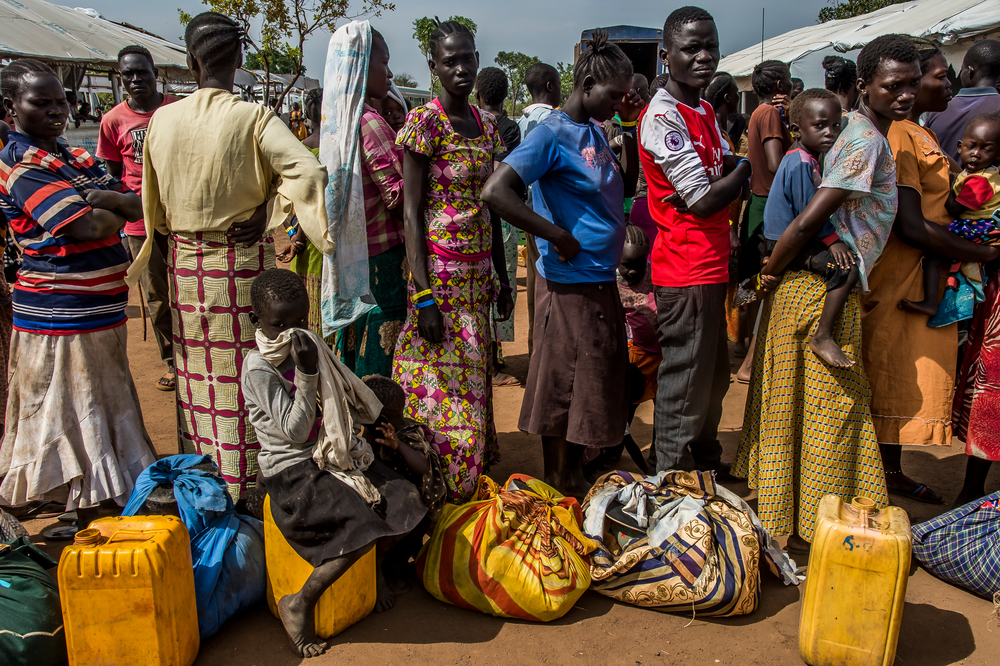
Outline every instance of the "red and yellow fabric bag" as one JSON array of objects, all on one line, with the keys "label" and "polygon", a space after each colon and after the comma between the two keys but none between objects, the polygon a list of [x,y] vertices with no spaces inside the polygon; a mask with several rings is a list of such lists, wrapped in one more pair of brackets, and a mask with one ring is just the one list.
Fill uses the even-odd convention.
[{"label": "red and yellow fabric bag", "polygon": [[418,556],[416,567],[426,589],[436,598],[459,607],[505,617],[536,621],[550,621],[564,616],[590,585],[589,555],[598,545],[581,532],[582,512],[577,500],[565,497],[543,482],[525,475],[512,475],[502,489],[488,477],[481,475],[472,501],[460,506],[446,505],[431,537]]}]

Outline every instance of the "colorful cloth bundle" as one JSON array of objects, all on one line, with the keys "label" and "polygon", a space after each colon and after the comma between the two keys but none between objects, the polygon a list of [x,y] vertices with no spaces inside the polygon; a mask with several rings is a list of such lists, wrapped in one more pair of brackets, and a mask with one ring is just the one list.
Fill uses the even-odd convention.
[{"label": "colorful cloth bundle", "polygon": [[1000,491],[955,509],[933,519],[912,527],[913,543],[912,555],[934,575],[946,581],[961,586],[989,599],[1000,590]]},{"label": "colorful cloth bundle", "polygon": [[436,598],[459,607],[505,617],[537,621],[550,621],[564,616],[590,585],[588,556],[597,545],[580,532],[582,513],[577,500],[564,497],[543,482],[525,475],[513,475],[501,489],[487,476],[480,476],[472,501],[459,506],[446,505],[431,537],[418,556],[417,570],[426,589]]},{"label": "colorful cloth bundle", "polygon": [[789,584],[798,584],[794,563],[773,542],[750,507],[733,493],[715,484],[711,472],[694,473],[670,471],[647,477],[617,470],[600,478],[584,501],[584,533],[601,544],[591,556],[591,575],[595,591],[626,603],[668,611],[687,611],[710,616],[730,616],[748,614],[757,608],[760,593],[759,566],[762,555],[774,574]]}]

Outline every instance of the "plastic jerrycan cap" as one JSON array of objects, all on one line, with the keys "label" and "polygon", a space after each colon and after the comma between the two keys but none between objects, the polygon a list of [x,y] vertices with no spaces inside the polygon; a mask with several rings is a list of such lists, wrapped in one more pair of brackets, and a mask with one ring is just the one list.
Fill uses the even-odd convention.
[{"label": "plastic jerrycan cap", "polygon": [[77,532],[74,538],[74,545],[88,546],[97,545],[100,541],[102,536],[100,531],[95,528],[89,528]]}]

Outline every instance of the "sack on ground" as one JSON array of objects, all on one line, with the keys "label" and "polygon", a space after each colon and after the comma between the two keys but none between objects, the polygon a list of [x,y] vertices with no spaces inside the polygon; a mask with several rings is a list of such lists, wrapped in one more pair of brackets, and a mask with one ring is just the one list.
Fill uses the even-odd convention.
[{"label": "sack on ground", "polygon": [[1000,591],[1000,492],[996,492],[948,512],[932,520],[912,526],[913,545],[912,555],[934,575],[946,581],[960,586],[988,599],[993,599],[995,594]]},{"label": "sack on ground", "polygon": [[59,596],[56,582],[45,570],[56,566],[57,562],[35,546],[24,536],[10,541],[0,544],[0,658],[0,662],[7,666],[60,666],[68,660]]},{"label": "sack on ground", "polygon": [[435,598],[459,607],[505,617],[537,621],[550,621],[566,615],[590,584],[588,555],[596,545],[580,531],[582,513],[577,500],[564,497],[543,482],[525,475],[513,475],[501,489],[488,477],[480,476],[473,500],[460,506],[446,505],[430,539],[419,553],[416,567],[425,587]]},{"label": "sack on ground", "polygon": [[762,556],[773,572],[788,584],[797,584],[794,563],[775,545],[751,508],[736,495],[716,484],[710,472],[694,473],[671,471],[645,477],[617,470],[600,478],[585,498],[583,532],[599,544],[591,557],[592,586],[597,592],[626,603],[667,611],[686,611],[705,616],[732,616],[752,613],[758,606],[760,590],[760,561]]},{"label": "sack on ground", "polygon": [[212,472],[194,468],[212,462],[211,455],[175,455],[160,460],[146,468],[139,477],[122,515],[127,516],[137,515],[154,489],[160,484],[172,486],[179,514],[190,533],[200,637],[204,639],[215,634],[225,621],[242,609],[251,606],[263,598],[266,590],[265,556],[262,523],[254,518],[236,514],[233,501],[222,478]]}]

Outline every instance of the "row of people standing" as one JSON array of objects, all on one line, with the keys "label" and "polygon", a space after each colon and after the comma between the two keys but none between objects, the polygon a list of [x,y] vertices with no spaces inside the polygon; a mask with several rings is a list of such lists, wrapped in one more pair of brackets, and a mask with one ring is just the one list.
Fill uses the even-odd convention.
[{"label": "row of people standing", "polygon": [[[736,472],[747,477],[759,493],[761,521],[777,534],[792,533],[791,544],[801,548],[810,539],[815,508],[823,494],[833,492],[845,497],[862,491],[882,503],[889,492],[939,504],[937,493],[902,473],[901,445],[950,445],[953,432],[953,396],[958,340],[956,324],[928,327],[927,314],[914,308],[932,288],[925,286],[925,272],[937,288],[938,274],[920,266],[925,254],[985,263],[997,257],[997,249],[977,244],[946,229],[953,218],[948,209],[951,163],[931,131],[917,123],[923,113],[946,111],[951,96],[947,61],[933,42],[901,35],[887,35],[874,40],[862,51],[857,68],[858,111],[846,115],[844,130],[826,155],[822,181],[814,197],[781,235],[760,275],[779,276],[835,213],[835,228],[855,254],[865,290],[859,300],[850,295],[832,335],[849,363],[837,363],[808,348],[805,332],[814,332],[822,317],[824,288],[818,275],[791,269],[772,295],[763,321]],[[968,423],[968,410],[955,395],[954,418]],[[989,45],[968,52],[966,63],[980,62]],[[982,495],[982,478],[977,488],[961,495],[959,502]]]}]

